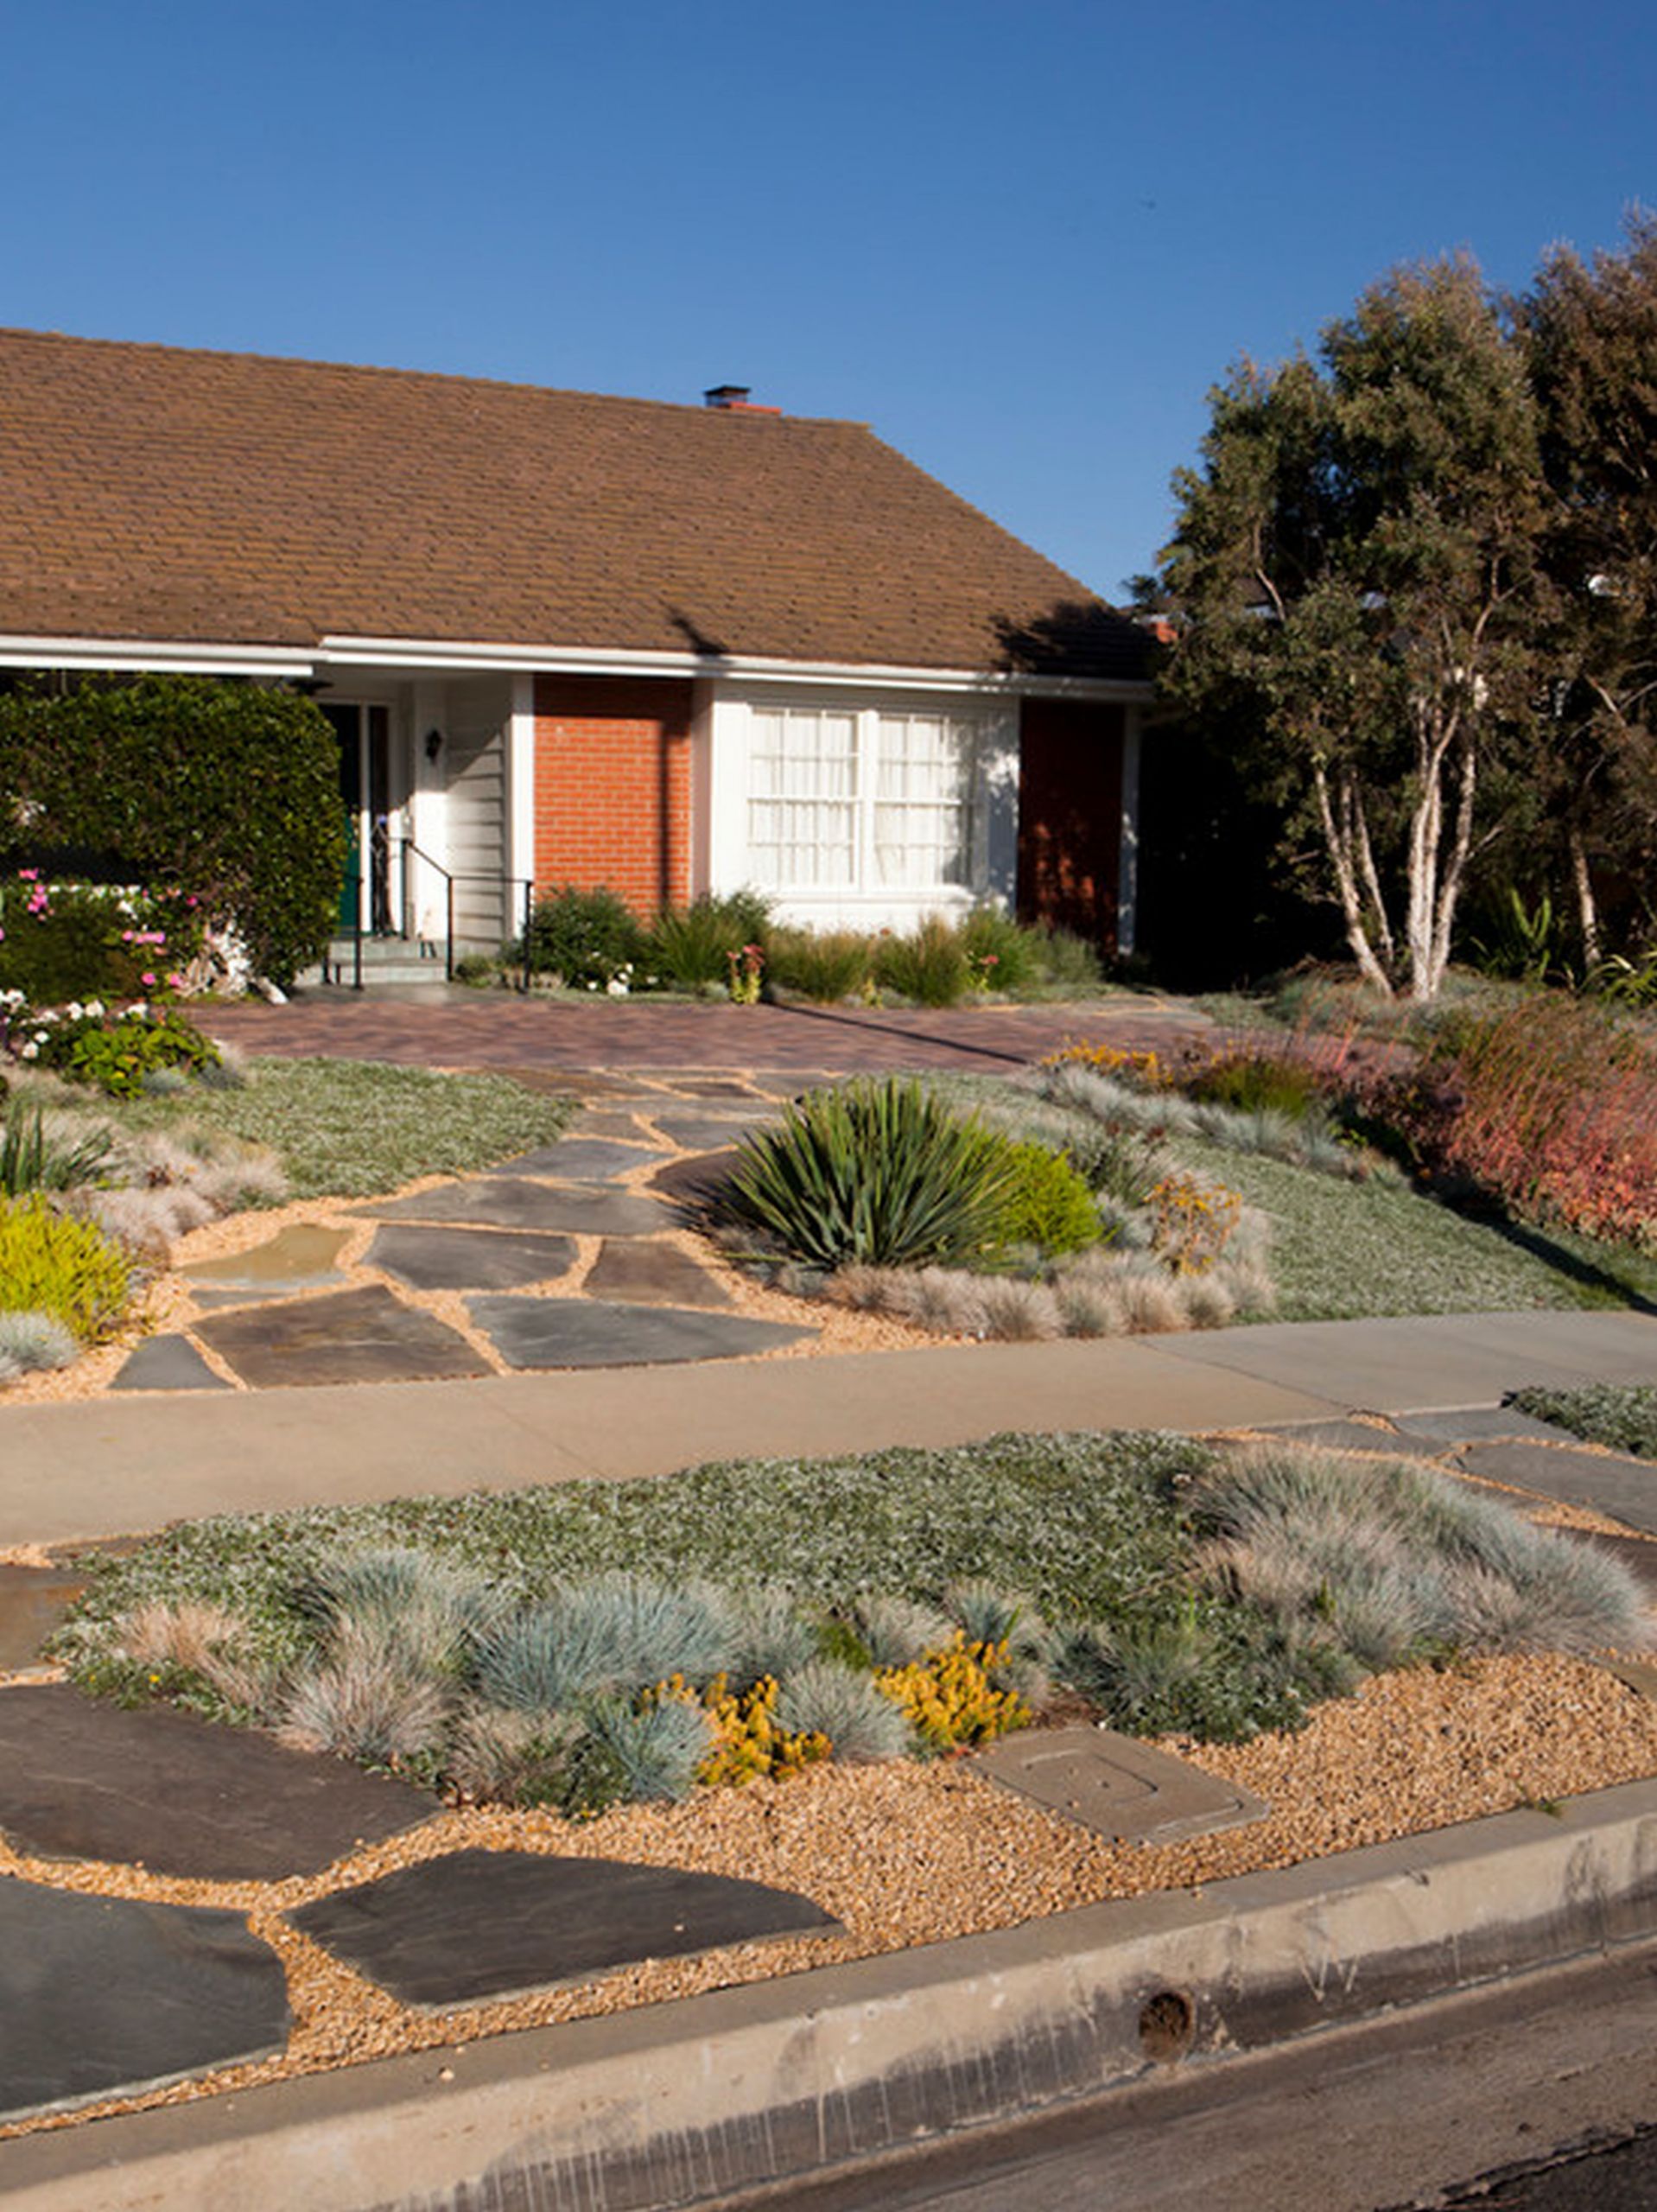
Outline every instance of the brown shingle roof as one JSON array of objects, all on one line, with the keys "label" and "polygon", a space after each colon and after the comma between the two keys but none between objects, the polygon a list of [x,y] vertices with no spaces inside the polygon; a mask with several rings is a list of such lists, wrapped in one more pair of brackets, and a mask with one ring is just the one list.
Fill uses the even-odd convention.
[{"label": "brown shingle roof", "polygon": [[738,656],[953,667],[1039,665],[1113,677],[1140,672],[1139,633],[1076,582],[855,423],[740,414],[429,374],[0,331],[0,632],[311,646],[326,634],[636,650],[717,646]]}]

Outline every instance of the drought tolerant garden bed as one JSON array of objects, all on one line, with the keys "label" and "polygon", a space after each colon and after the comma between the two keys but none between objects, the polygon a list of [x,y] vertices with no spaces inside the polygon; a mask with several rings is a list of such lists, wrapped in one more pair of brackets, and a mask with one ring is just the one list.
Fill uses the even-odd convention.
[{"label": "drought tolerant garden bed", "polygon": [[149,1287],[167,1267],[174,1241],[231,1213],[328,1194],[361,1197],[393,1190],[423,1174],[482,1167],[556,1135],[568,1121],[568,1103],[530,1092],[505,1078],[346,1062],[259,1060],[244,1070],[213,1053],[195,1077],[114,1097],[94,1085],[16,1065],[0,1102],[0,1379],[60,1367],[131,1323]]},{"label": "drought tolerant garden bed", "polygon": [[93,1566],[93,1583],[52,1648],[84,1688],[132,1700],[168,1696],[206,1714],[437,1783],[457,1802],[545,1803],[579,1815],[626,1799],[682,1797],[696,1784],[778,1779],[816,1762],[944,1755],[1051,1714],[1082,1711],[1133,1732],[1228,1742],[1303,1725],[1314,1707],[1379,1670],[1499,1651],[1586,1651],[1644,1642],[1645,1608],[1627,1571],[1581,1541],[1532,1525],[1500,1500],[1412,1463],[1372,1465],[1279,1446],[1237,1453],[1165,1435],[1010,1436],[944,1452],[895,1451],[835,1461],[729,1464],[633,1484],[599,1484],[191,1522]]}]

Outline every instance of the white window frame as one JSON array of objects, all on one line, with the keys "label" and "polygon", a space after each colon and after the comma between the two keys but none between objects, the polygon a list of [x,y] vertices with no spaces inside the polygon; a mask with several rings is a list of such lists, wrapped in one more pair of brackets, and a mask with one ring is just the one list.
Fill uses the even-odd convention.
[{"label": "white window frame", "polygon": [[[986,812],[983,789],[984,720],[983,713],[967,702],[905,700],[860,704],[816,698],[759,700],[747,703],[746,768],[741,802],[748,879],[778,899],[941,906],[969,904],[981,895],[985,880]],[[788,719],[835,717],[850,722],[852,735],[851,791],[846,797],[795,800],[813,806],[850,805],[853,820],[850,880],[781,880],[781,872],[759,868],[753,835],[756,810],[786,797],[757,791],[752,767],[759,753],[759,723],[760,717],[779,717],[785,731]],[[877,827],[881,809],[893,807],[930,812],[958,806],[963,817],[962,880],[881,881]],[[898,721],[938,721],[961,733],[962,756],[957,798],[892,796],[879,790],[881,725]]]}]

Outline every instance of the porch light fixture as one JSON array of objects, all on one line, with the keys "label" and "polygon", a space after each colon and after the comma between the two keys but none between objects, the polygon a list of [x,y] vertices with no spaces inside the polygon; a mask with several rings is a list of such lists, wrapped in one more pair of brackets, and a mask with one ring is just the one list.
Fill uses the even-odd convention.
[{"label": "porch light fixture", "polygon": [[443,741],[441,733],[435,727],[428,733],[424,746],[425,756],[429,763],[435,763],[441,750]]}]

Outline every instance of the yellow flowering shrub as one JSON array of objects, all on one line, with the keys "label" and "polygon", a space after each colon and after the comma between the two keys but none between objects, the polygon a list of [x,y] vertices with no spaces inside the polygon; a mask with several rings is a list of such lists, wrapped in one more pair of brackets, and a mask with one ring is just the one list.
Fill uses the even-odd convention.
[{"label": "yellow flowering shrub", "polygon": [[1162,1178],[1151,1191],[1147,1203],[1154,1220],[1154,1249],[1176,1274],[1198,1274],[1207,1272],[1223,1253],[1241,1220],[1242,1200],[1237,1192],[1191,1174],[1177,1172]]},{"label": "yellow flowering shrub", "polygon": [[1033,1716],[1016,1691],[996,1689],[991,1679],[992,1671],[1006,1662],[1006,1643],[968,1643],[964,1632],[958,1630],[947,1645],[908,1665],[879,1670],[875,1676],[876,1688],[901,1707],[924,1745],[936,1752],[982,1743],[1028,1723]]},{"label": "yellow flowering shrub", "polygon": [[830,1756],[830,1740],[818,1731],[790,1733],[778,1726],[773,1712],[779,1685],[772,1676],[764,1676],[745,1693],[732,1692],[724,1674],[714,1677],[700,1694],[677,1674],[644,1693],[646,1701],[655,1705],[670,1698],[702,1706],[712,1718],[716,1744],[696,1770],[696,1781],[706,1786],[741,1785],[759,1778],[784,1779]]},{"label": "yellow flowering shrub", "polygon": [[1122,1048],[1101,1043],[1094,1045],[1084,1040],[1068,1040],[1061,1048],[1046,1056],[1040,1064],[1046,1066],[1078,1065],[1107,1075],[1120,1076],[1140,1087],[1152,1090],[1173,1088],[1178,1077],[1154,1050]]}]

